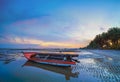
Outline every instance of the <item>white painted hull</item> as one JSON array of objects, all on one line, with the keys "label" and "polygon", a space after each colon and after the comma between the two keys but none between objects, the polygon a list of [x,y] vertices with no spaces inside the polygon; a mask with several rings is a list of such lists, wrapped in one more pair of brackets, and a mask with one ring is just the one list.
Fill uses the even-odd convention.
[{"label": "white painted hull", "polygon": [[71,66],[71,64],[61,64],[55,63],[43,62],[33,61],[41,64],[46,64],[58,66]]}]

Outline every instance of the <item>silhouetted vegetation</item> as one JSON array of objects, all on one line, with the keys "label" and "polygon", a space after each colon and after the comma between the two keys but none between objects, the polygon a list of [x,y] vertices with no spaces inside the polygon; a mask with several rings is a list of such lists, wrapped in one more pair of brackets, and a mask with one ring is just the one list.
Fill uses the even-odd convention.
[{"label": "silhouetted vegetation", "polygon": [[112,27],[114,28],[110,28],[107,32],[103,32],[102,34],[96,35],[97,36],[93,39],[95,40],[92,40],[88,46],[87,47],[87,48],[98,49],[120,49],[120,28],[118,27]]}]

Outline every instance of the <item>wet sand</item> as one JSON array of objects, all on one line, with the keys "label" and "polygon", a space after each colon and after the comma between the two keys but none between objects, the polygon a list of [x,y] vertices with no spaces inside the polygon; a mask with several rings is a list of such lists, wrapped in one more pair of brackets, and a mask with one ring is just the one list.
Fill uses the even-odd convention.
[{"label": "wet sand", "polygon": [[20,50],[15,50],[17,51],[0,51],[1,52],[0,57],[0,82],[120,82],[120,56],[119,58],[120,51],[108,50],[81,50],[81,52],[73,52],[79,54],[79,59],[80,63],[78,63],[74,66],[70,67],[60,67],[48,65],[40,64],[29,61],[24,57]]}]

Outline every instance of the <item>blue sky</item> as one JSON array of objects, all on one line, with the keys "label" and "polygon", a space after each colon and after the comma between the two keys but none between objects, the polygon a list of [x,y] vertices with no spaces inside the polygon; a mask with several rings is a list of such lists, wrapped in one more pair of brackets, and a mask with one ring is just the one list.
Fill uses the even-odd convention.
[{"label": "blue sky", "polygon": [[115,27],[120,25],[120,1],[118,0],[0,0],[0,47],[11,48],[11,47],[16,48],[67,48],[74,48],[83,47],[89,44],[90,41],[98,34],[106,31],[111,27]]}]

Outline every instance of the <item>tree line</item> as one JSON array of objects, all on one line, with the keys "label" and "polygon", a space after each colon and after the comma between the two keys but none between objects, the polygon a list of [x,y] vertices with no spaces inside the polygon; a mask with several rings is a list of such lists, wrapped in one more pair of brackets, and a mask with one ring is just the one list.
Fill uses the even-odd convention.
[{"label": "tree line", "polygon": [[107,32],[104,32],[101,34],[96,35],[96,36],[89,44],[86,48],[95,49],[120,49],[120,28],[118,27],[112,27],[114,28],[110,28]]}]

